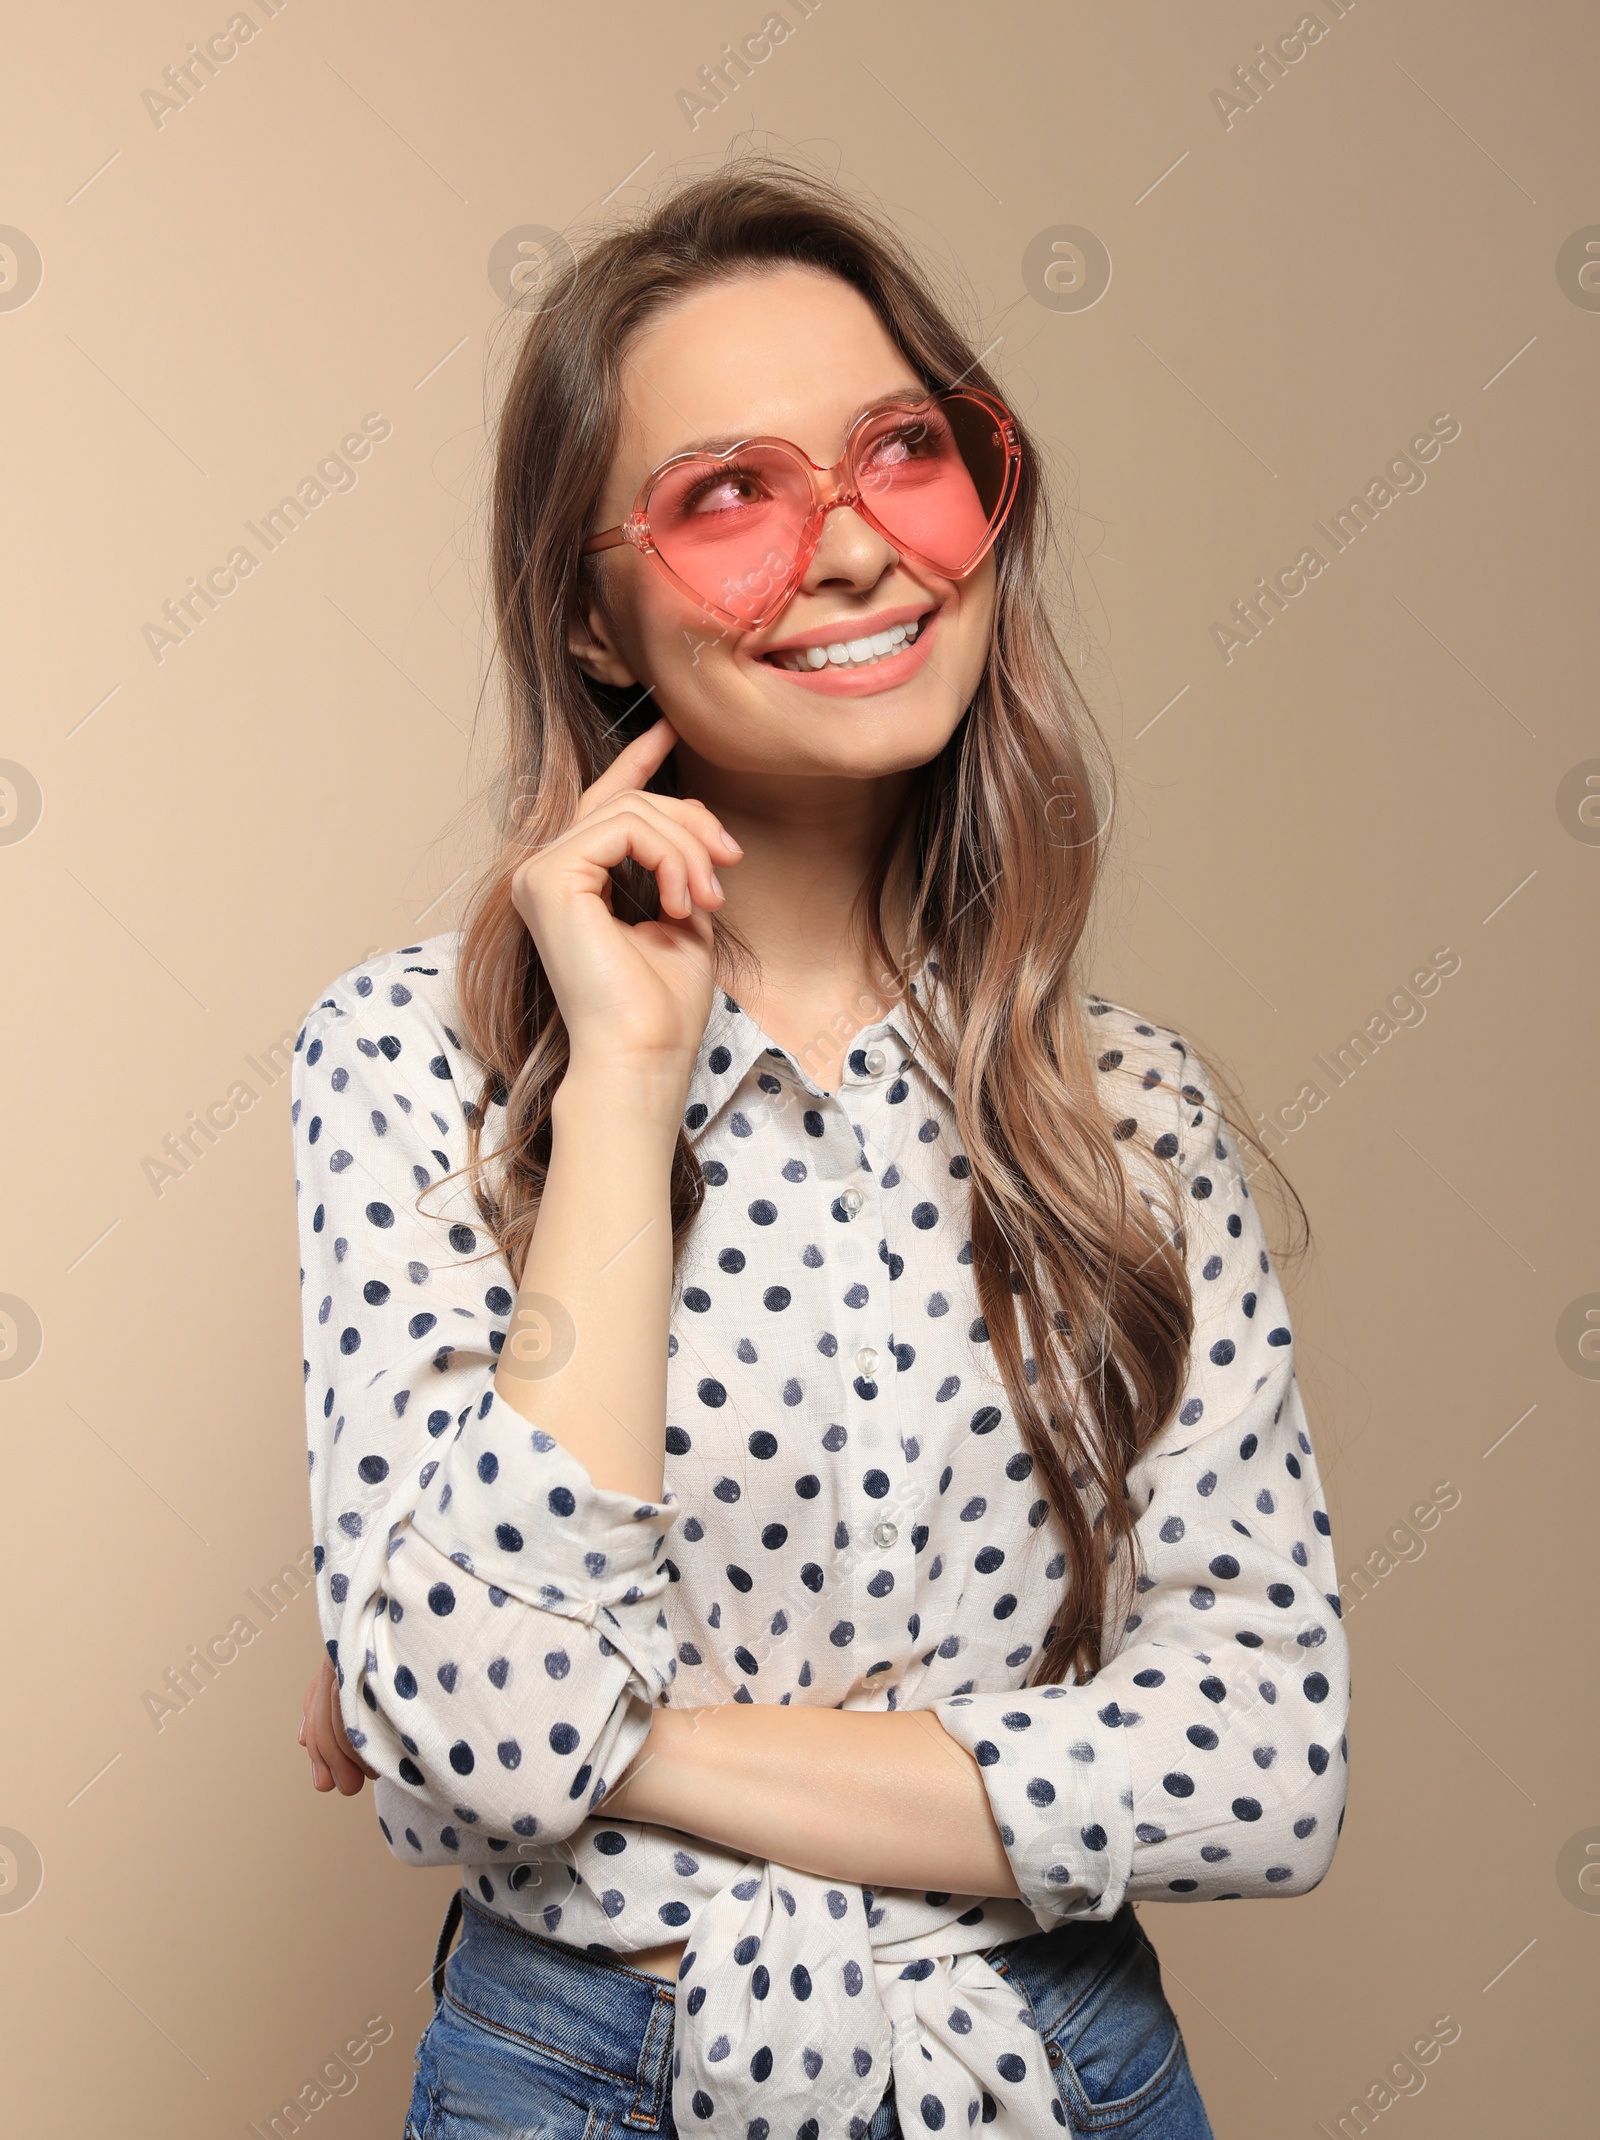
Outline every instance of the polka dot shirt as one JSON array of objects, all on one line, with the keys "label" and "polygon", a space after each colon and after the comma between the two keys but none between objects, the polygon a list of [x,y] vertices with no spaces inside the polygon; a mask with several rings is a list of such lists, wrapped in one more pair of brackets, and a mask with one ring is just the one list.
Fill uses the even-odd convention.
[{"label": "polka dot shirt", "polygon": [[[1026,1685],[1065,1587],[1066,1555],[996,1369],[972,1280],[967,1173],[951,1100],[894,1012],[855,1036],[834,1094],[719,992],[691,1075],[685,1119],[708,1185],[674,1285],[661,1502],[598,1487],[562,1444],[495,1398],[494,1375],[516,1288],[462,1184],[442,1180],[462,1163],[482,1071],[461,1040],[453,933],[367,961],[336,980],[307,1014],[292,1069],[318,1608],[350,1737],[373,1768],[384,1839],[405,1863],[455,1863],[485,1907],[550,1939],[619,1958],[682,1937],[673,2084],[677,2122],[731,2133],[859,2135],[892,2075],[907,2135],[993,2123],[997,2140],[1058,2130],[1063,2112],[1029,2014],[981,1950],[1124,1903],[1303,1894],[1328,1869],[1343,1811],[1348,1668],[1328,1519],[1298,1386],[1285,1301],[1208,1074],[1179,1034],[1092,995],[1083,1001],[1104,1102],[1135,1190],[1180,1209],[1196,1315],[1190,1370],[1173,1415],[1128,1473],[1145,1571],[1100,1672],[1086,1684]],[[975,1757],[1022,1899],[853,1887],[606,1814],[603,1797],[645,1742],[653,1705],[733,1701],[926,1710]],[[930,961],[914,985],[937,1014],[938,972]]]}]

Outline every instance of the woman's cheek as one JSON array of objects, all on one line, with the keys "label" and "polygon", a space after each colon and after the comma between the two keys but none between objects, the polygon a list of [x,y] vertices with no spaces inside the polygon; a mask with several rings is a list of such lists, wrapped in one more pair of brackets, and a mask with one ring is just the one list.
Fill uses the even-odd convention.
[{"label": "woman's cheek", "polygon": [[680,683],[692,688],[703,686],[710,661],[716,656],[728,654],[739,636],[703,609],[658,579],[657,585],[635,586],[627,637],[639,649],[633,663],[643,682],[647,680],[659,691]]}]

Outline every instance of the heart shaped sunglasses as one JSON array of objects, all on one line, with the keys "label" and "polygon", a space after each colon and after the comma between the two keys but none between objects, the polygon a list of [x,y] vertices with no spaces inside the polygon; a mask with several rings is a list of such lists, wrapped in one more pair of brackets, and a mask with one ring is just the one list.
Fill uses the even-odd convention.
[{"label": "heart shaped sunglasses", "polygon": [[583,541],[584,556],[628,542],[653,561],[669,580],[727,626],[758,631],[777,616],[796,592],[815,553],[829,511],[851,507],[909,562],[950,580],[967,576],[992,546],[1014,502],[1023,458],[1015,420],[996,396],[971,388],[943,392],[898,395],[867,409],[851,425],[839,463],[823,469],[791,441],[765,436],[670,456],[647,477],[626,520]]}]

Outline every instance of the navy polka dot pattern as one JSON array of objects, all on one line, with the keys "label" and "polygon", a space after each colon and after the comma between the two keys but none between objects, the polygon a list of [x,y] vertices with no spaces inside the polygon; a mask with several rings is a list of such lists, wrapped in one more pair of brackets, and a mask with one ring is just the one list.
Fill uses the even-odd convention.
[{"label": "navy polka dot pattern", "polygon": [[[1197,1313],[1190,1372],[1171,1419],[1128,1473],[1145,1571],[1090,1683],[1025,1686],[1065,1587],[1066,1542],[1041,1493],[996,1367],[972,1282],[966,1179],[952,1101],[894,1012],[853,1037],[838,1091],[828,1095],[727,996],[717,994],[689,1085],[685,1119],[708,1189],[679,1267],[669,1341],[665,1482],[659,1504],[594,1487],[582,1463],[494,1395],[494,1371],[516,1288],[463,1187],[442,1178],[461,1163],[482,1072],[461,1041],[452,980],[460,937],[448,934],[352,968],[309,1011],[292,1066],[318,1607],[350,1736],[376,1771],[381,1830],[409,1864],[455,1863],[485,1906],[548,1937],[621,1957],[682,1937],[673,2105],[681,2125],[799,2132],[825,2103],[829,2132],[862,2131],[892,2072],[908,2136],[983,2120],[1001,2140],[1059,2130],[1059,2097],[1025,2010],[980,1951],[1072,1918],[1109,1919],[1124,1902],[1304,1893],[1327,1870],[1343,1810],[1348,1669],[1328,1520],[1297,1383],[1285,1301],[1209,1077],[1181,1036],[1095,997],[1082,1005],[1131,1188],[1178,1212]],[[1022,1899],[844,1886],[605,1813],[603,1798],[645,1741],[652,1707],[733,1700],[930,1711],[976,1758]],[[937,1013],[937,968],[929,961],[914,984]]]}]

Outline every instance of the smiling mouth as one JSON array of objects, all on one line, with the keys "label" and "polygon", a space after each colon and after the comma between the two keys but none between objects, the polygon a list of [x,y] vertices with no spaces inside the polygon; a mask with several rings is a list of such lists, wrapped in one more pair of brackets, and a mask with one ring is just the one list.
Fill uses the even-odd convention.
[{"label": "smiling mouth", "polygon": [[829,668],[852,670],[865,668],[899,653],[916,641],[923,620],[913,620],[867,636],[799,649],[780,651],[764,657],[772,665],[791,671],[814,672]]}]

